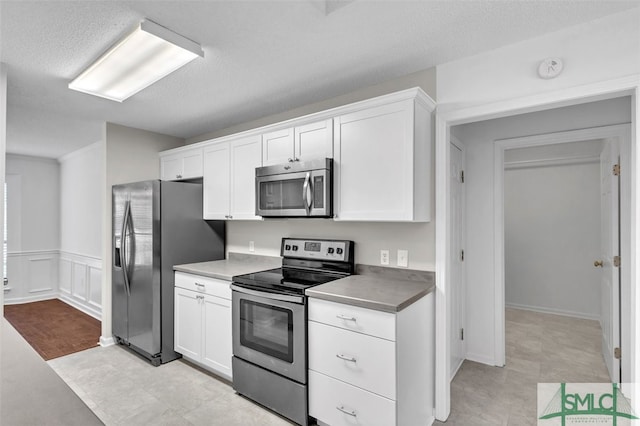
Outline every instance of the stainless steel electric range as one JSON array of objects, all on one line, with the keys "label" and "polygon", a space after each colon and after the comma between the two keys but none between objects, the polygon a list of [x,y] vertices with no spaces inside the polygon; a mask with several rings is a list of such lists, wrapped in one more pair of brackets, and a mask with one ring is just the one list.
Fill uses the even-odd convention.
[{"label": "stainless steel electric range", "polygon": [[307,301],[305,289],[348,276],[354,272],[354,245],[353,241],[289,238],[283,238],[281,245],[282,267],[233,277],[232,281],[233,355],[233,388],[239,393],[301,425],[308,425],[307,364]]}]

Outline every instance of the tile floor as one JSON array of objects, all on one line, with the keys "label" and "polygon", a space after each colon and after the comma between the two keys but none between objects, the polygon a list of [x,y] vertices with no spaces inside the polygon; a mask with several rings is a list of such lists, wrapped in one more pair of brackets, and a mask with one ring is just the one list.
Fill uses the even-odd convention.
[{"label": "tile floor", "polygon": [[282,418],[235,394],[230,385],[179,360],[161,366],[156,368],[120,346],[112,346],[104,348],[96,348],[48,361],[50,365],[107,426],[161,425],[174,426],[186,425],[273,426],[288,426],[292,424]]},{"label": "tile floor", "polygon": [[[291,425],[287,421],[235,394],[229,385],[181,361],[176,361],[156,368],[120,347],[114,346],[106,348],[96,348],[49,361],[50,365],[95,413],[107,425],[257,425],[264,426]],[[601,332],[598,322],[519,310],[508,309],[506,313],[507,365],[502,368],[466,361],[452,383],[451,415],[446,423],[435,422],[437,425],[458,426],[536,425],[537,382],[610,382],[600,351]]]},{"label": "tile floor", "polygon": [[518,426],[536,425],[537,383],[576,382],[611,382],[601,352],[601,330],[598,322],[594,321],[513,309],[506,309],[506,364],[504,368],[490,366],[466,360],[451,384],[451,414],[446,423],[436,422],[435,425],[456,426],[495,426],[499,425]]}]

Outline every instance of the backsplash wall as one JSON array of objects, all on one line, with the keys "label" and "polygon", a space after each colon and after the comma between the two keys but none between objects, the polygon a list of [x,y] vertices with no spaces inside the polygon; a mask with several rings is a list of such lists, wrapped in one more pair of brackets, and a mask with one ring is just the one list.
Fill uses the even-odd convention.
[{"label": "backsplash wall", "polygon": [[419,270],[435,270],[435,223],[402,223],[342,222],[325,219],[270,219],[262,221],[227,221],[227,252],[249,253],[249,242],[254,240],[255,248],[254,254],[279,256],[281,239],[285,237],[298,237],[354,240],[355,244],[355,263],[380,265],[380,250],[384,249],[389,250],[390,258],[389,267],[397,267],[397,249],[409,250],[408,268]]}]

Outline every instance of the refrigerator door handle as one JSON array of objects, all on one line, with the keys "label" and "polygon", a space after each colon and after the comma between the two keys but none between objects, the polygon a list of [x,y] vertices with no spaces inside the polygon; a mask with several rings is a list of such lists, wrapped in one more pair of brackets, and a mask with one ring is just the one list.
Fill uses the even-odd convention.
[{"label": "refrigerator door handle", "polygon": [[125,288],[128,296],[130,296],[130,287],[128,273],[128,268],[126,252],[127,251],[126,242],[126,234],[128,227],[130,215],[130,201],[127,201],[125,207],[125,211],[122,223],[121,238],[121,245],[120,256],[122,269],[124,280]]}]

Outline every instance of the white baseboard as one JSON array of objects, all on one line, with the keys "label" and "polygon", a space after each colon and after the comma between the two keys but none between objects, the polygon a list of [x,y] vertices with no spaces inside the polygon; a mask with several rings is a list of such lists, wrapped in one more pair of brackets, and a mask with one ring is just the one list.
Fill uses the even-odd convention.
[{"label": "white baseboard", "polygon": [[511,308],[543,313],[559,315],[570,317],[600,321],[600,316],[592,314],[576,312],[558,309],[518,304],[510,303],[505,303],[505,308]]},{"label": "white baseboard", "polygon": [[[472,361],[484,364],[491,366],[496,366],[495,360],[491,357],[484,355],[481,354],[467,353],[466,360]],[[498,366],[501,367],[503,366]]]},{"label": "white baseboard", "polygon": [[38,295],[22,297],[14,298],[7,298],[5,293],[4,305],[8,305],[21,304],[55,299],[59,298],[57,293],[48,293],[46,294]]},{"label": "white baseboard", "polygon": [[101,335],[99,343],[101,347],[106,347],[110,346],[115,345],[115,340],[113,337],[113,336],[106,337]]},{"label": "white baseboard", "polygon": [[464,359],[462,359],[455,368],[454,368],[450,378],[450,381],[452,381],[457,374],[462,365],[464,361]]},{"label": "white baseboard", "polygon": [[63,293],[59,293],[57,297],[60,300],[90,316],[94,318],[99,321],[102,321],[101,312],[92,309],[76,301],[67,295]]}]

